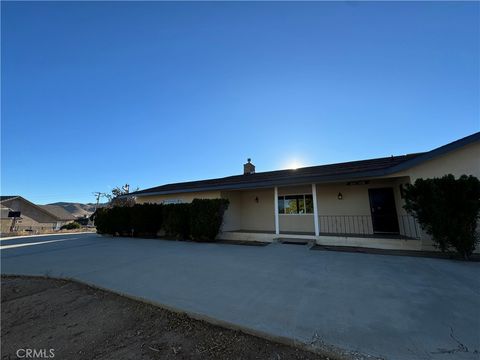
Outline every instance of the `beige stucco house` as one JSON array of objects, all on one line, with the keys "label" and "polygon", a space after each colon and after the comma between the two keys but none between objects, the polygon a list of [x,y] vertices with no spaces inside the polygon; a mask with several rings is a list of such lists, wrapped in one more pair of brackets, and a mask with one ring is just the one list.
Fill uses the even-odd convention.
[{"label": "beige stucco house", "polygon": [[[49,205],[37,205],[20,196],[0,196],[0,205],[1,233],[7,233],[12,231],[31,231],[33,232],[51,230],[58,230],[62,226],[75,220],[75,217],[59,206]],[[20,212],[19,217],[15,218],[11,217],[12,212]]]},{"label": "beige stucco house", "polygon": [[402,190],[405,184],[413,183],[417,178],[429,178],[452,174],[457,177],[465,174],[480,177],[480,132],[466,137],[428,152],[286,170],[257,173],[249,160],[244,166],[244,174],[222,178],[164,185],[131,193],[137,203],[162,203],[189,202],[196,198],[226,198],[230,200],[220,235],[221,239],[274,241],[282,238],[303,239],[326,245],[371,247],[388,249],[433,250],[432,243],[428,236],[422,232],[414,218],[408,215],[403,208]]}]

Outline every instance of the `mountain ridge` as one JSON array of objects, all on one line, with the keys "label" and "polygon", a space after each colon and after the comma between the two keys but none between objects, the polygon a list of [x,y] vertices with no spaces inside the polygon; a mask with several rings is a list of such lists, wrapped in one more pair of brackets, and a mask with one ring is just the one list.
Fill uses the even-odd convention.
[{"label": "mountain ridge", "polygon": [[[97,204],[91,203],[85,203],[87,204],[72,202],[54,202],[56,203],[51,203],[46,205],[52,205],[59,206],[63,208],[74,216],[77,217],[83,217],[87,216],[88,217],[95,211],[96,205]],[[106,204],[100,204],[97,206],[101,207],[105,205]]]}]

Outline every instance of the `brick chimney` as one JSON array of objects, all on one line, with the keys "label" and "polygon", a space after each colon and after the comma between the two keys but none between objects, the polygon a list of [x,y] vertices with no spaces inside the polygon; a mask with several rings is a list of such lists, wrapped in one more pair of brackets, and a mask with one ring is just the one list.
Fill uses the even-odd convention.
[{"label": "brick chimney", "polygon": [[255,173],[255,166],[251,163],[251,159],[249,157],[246,164],[244,164],[244,175],[248,174],[252,174]]}]

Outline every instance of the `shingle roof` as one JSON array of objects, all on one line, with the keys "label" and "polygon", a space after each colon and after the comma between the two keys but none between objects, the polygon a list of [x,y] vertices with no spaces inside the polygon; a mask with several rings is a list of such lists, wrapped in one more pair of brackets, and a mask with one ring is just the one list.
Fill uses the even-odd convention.
[{"label": "shingle roof", "polygon": [[60,220],[68,221],[69,220],[75,220],[75,216],[74,216],[70,213],[60,206],[52,205],[36,205],[38,206],[56,217]]},{"label": "shingle roof", "polygon": [[157,193],[162,194],[180,192],[185,192],[228,189],[238,189],[258,187],[266,187],[274,185],[305,184],[315,181],[319,182],[324,181],[332,181],[344,179],[353,179],[363,177],[381,176],[384,170],[421,155],[421,153],[401,156],[396,156],[366,160],[340,163],[319,166],[307,167],[291,170],[281,170],[243,175],[239,175],[213,179],[170,184],[151,188],[131,193],[130,195],[137,195]]},{"label": "shingle roof", "polygon": [[137,196],[215,190],[231,190],[299,184],[319,183],[323,182],[360,179],[384,176],[415,166],[422,162],[426,161],[468,144],[480,141],[480,132],[473,134],[428,152],[356,161],[301,168],[293,170],[282,170],[256,173],[252,174],[231,176],[227,177],[196,181],[168,184],[134,192],[129,194]]}]

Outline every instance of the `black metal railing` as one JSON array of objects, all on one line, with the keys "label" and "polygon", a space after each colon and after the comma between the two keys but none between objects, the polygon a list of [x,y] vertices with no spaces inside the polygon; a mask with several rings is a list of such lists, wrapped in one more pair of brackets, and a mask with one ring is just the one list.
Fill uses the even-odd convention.
[{"label": "black metal railing", "polygon": [[378,234],[385,234],[405,238],[420,239],[420,229],[418,224],[414,217],[407,215],[401,215],[397,216],[398,228],[394,225],[391,232],[386,231],[384,232],[375,231],[373,224],[371,215],[319,215],[319,223],[320,233],[326,234],[345,235],[360,235],[364,236]]}]

